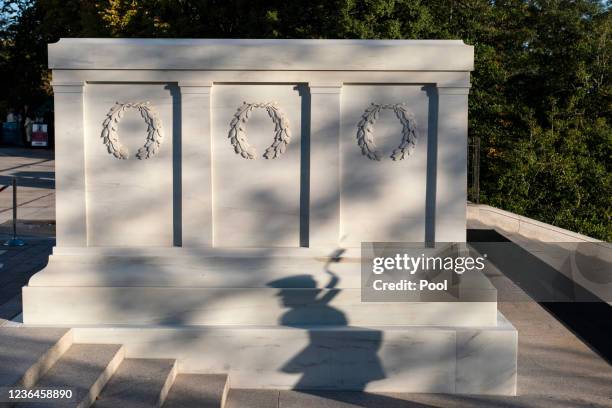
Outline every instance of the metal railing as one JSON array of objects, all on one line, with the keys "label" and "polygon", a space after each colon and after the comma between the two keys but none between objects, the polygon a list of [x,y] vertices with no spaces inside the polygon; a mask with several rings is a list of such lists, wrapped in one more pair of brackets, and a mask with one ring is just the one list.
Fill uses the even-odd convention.
[{"label": "metal railing", "polygon": [[472,202],[478,204],[480,203],[480,157],[481,145],[479,137],[474,137],[469,141],[468,148],[468,199]]},{"label": "metal railing", "polygon": [[[23,246],[25,245],[25,241],[17,237],[17,231],[17,178],[13,176],[12,180],[12,238],[4,242],[3,246],[16,247]],[[0,187],[0,192],[6,189],[11,185],[8,185]]]}]

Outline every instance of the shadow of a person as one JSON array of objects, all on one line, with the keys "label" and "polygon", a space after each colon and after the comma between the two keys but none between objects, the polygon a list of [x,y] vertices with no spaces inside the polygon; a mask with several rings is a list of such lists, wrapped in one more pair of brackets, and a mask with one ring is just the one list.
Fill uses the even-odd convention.
[{"label": "shadow of a person", "polygon": [[322,289],[317,289],[317,283],[311,275],[295,275],[269,282],[268,286],[281,289],[277,295],[284,307],[290,308],[280,319],[281,325],[299,328],[308,331],[309,344],[289,361],[282,366],[281,370],[286,373],[303,373],[293,388],[303,390],[329,389],[352,390],[363,390],[369,382],[385,378],[385,374],[377,354],[382,341],[382,333],[377,330],[348,326],[348,320],[343,312],[331,306],[330,302],[341,292],[336,287],[340,279],[330,268],[330,264],[339,261],[342,251],[337,251],[335,255],[330,257],[325,265],[325,272],[331,276],[329,283]]}]

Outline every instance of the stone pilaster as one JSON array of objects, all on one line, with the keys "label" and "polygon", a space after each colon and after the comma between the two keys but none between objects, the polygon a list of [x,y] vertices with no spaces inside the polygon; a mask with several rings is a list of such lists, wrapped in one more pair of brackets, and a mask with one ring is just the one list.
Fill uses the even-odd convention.
[{"label": "stone pilaster", "polygon": [[212,82],[179,82],[181,98],[181,139],[182,217],[182,247],[212,247],[213,243],[212,185],[211,132],[211,100]]},{"label": "stone pilaster", "polygon": [[55,164],[56,186],[56,242],[58,247],[87,247],[87,224],[85,178],[85,155],[84,142],[85,138],[84,123],[84,82],[53,82],[55,118]]},{"label": "stone pilaster", "polygon": [[334,248],[339,244],[340,236],[340,135],[341,83],[309,83],[311,103],[310,156],[309,235],[309,247],[329,247]]}]

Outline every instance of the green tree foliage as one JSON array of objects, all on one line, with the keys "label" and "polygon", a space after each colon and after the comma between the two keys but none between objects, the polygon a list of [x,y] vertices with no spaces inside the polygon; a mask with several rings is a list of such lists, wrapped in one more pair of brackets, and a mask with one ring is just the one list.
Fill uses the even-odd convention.
[{"label": "green tree foliage", "polygon": [[49,97],[49,76],[46,66],[46,45],[63,37],[289,38],[461,39],[475,47],[475,70],[473,74],[469,126],[470,137],[481,139],[481,201],[505,209],[608,241],[612,241],[612,184],[611,167],[612,133],[610,122],[610,37],[611,19],[607,3],[595,0],[497,0],[312,0],[308,1],[248,0],[7,0],[0,4],[0,79],[4,91],[0,98],[0,108],[24,103],[39,104]]}]

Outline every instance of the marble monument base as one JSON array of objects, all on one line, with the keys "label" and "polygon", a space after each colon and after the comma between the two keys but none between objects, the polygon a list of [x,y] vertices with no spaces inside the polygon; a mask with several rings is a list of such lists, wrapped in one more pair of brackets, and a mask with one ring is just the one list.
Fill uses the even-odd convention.
[{"label": "marble monument base", "polygon": [[179,371],[191,373],[229,373],[232,388],[251,388],[322,390],[363,390],[371,392],[404,392],[515,395],[517,367],[517,330],[499,313],[497,326],[471,328],[419,326],[304,326],[300,327],[232,325],[220,326],[152,326],[76,327],[74,341],[89,343],[115,343],[124,344],[128,358],[173,358],[179,360]]},{"label": "marble monument base", "polygon": [[[387,392],[429,392],[513,395],[516,391],[517,354],[517,330],[497,311],[496,290],[482,274],[464,275],[462,282],[465,297],[476,291],[484,301],[432,302],[427,301],[371,303],[361,301],[359,251],[354,249],[344,252],[343,262],[333,262],[321,252],[311,249],[265,252],[250,250],[234,251],[230,258],[221,249],[206,253],[190,253],[186,248],[163,251],[89,248],[73,250],[56,248],[47,267],[33,277],[24,289],[24,323],[34,325],[73,326],[77,342],[124,344],[129,357],[172,358],[179,360],[181,372],[209,373],[228,372],[233,388],[361,390]],[[330,276],[337,278],[330,288]]]}]

